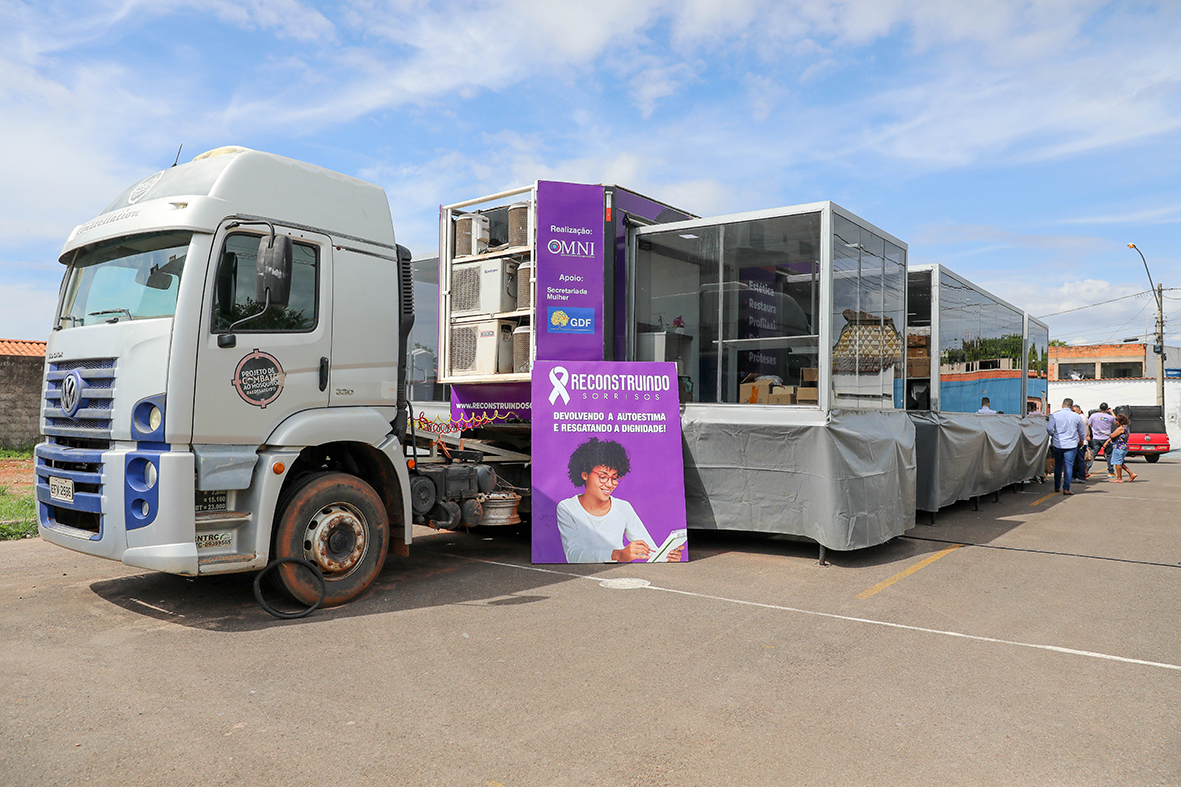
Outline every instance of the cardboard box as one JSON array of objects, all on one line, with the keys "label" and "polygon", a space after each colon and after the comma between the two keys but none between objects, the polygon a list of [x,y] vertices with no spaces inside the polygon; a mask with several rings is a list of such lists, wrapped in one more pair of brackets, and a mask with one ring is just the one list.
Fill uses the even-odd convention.
[{"label": "cardboard box", "polygon": [[776,386],[768,396],[767,404],[795,404],[797,388],[793,386]]},{"label": "cardboard box", "polygon": [[907,354],[907,358],[930,358],[930,349],[927,347],[908,347]]},{"label": "cardboard box", "polygon": [[764,380],[740,384],[739,403],[767,403],[767,401],[774,383],[768,380]]},{"label": "cardboard box", "polygon": [[930,358],[908,358],[907,363],[907,376],[911,378],[929,378],[931,365]]},{"label": "cardboard box", "polygon": [[805,385],[810,384],[814,386],[818,383],[818,378],[819,368],[803,368],[801,371],[801,377],[802,381]]},{"label": "cardboard box", "polygon": [[817,404],[819,389],[816,387],[801,387],[796,390],[796,404]]}]

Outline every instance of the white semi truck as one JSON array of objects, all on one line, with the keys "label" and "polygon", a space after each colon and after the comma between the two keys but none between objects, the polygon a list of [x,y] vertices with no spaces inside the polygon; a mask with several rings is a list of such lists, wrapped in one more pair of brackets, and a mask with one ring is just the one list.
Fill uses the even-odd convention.
[{"label": "white semi truck", "polygon": [[[408,250],[396,244],[386,194],[375,185],[282,157],[228,146],[152,175],[125,190],[98,217],[74,229],[59,259],[66,266],[54,328],[48,343],[43,408],[44,442],[35,449],[40,537],[60,546],[140,567],[189,576],[260,570],[281,559],[276,573],[285,590],[307,605],[344,603],[361,593],[378,577],[389,551],[406,552],[414,520],[473,523],[496,478],[490,466],[462,461],[417,469],[407,453],[406,348],[414,313]],[[321,579],[297,561],[314,564]]]}]

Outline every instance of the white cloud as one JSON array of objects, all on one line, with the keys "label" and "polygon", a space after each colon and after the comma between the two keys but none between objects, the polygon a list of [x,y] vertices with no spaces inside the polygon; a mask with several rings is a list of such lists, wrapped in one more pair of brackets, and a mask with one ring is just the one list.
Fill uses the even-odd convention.
[{"label": "white cloud", "polygon": [[1154,224],[1169,224],[1181,222],[1181,204],[1173,204],[1159,207],[1146,209],[1130,213],[1106,214],[1101,214],[1090,216],[1063,219],[1056,223],[1065,224],[1085,224],[1089,225],[1104,224],[1127,224],[1131,225]]},{"label": "white cloud", "polygon": [[[0,301],[5,304],[4,309],[0,309],[0,338],[8,339],[45,340],[52,331],[53,316],[56,308],[58,290],[55,282],[51,288],[46,285],[0,281]],[[11,263],[1,263],[6,270]]]}]

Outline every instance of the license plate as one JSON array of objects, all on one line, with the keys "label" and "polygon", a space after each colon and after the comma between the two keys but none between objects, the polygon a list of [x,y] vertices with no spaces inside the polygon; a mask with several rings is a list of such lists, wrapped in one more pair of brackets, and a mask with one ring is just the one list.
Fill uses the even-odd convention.
[{"label": "license plate", "polygon": [[74,500],[74,484],[72,479],[64,478],[51,477],[48,478],[49,491],[51,499],[72,504]]}]

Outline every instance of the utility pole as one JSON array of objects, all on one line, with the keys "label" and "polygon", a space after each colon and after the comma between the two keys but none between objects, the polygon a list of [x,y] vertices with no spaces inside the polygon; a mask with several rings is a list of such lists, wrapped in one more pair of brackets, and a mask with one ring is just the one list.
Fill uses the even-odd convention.
[{"label": "utility pole", "polygon": [[1157,404],[1162,407],[1163,415],[1164,397],[1165,363],[1167,356],[1165,351],[1164,340],[1163,295],[1163,285],[1158,283],[1156,291],[1156,295],[1158,308],[1157,313],[1157,329],[1156,336],[1157,348],[1155,352],[1159,353],[1157,369]]},{"label": "utility pole", "polygon": [[1164,380],[1165,374],[1164,365],[1167,358],[1164,345],[1163,291],[1163,285],[1153,285],[1151,275],[1145,258],[1143,254],[1134,243],[1128,243],[1128,247],[1135,250],[1140,255],[1150,282],[1150,287],[1155,297],[1157,305],[1157,321],[1155,339],[1153,350],[1157,356],[1157,405],[1161,407],[1163,414],[1164,400]]}]

